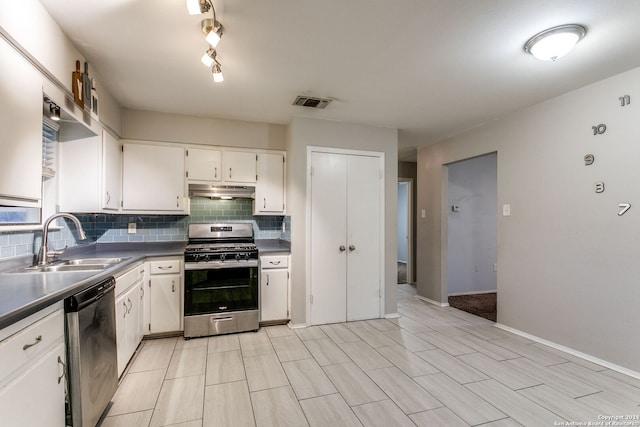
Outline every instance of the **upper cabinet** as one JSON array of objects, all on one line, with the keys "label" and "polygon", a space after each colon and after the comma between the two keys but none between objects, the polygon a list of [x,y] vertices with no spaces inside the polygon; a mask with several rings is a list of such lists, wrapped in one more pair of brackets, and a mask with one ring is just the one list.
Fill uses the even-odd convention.
[{"label": "upper cabinet", "polygon": [[60,189],[59,202],[61,211],[95,213],[99,212],[114,213],[118,212],[120,206],[121,178],[121,143],[106,131],[102,131],[101,135],[61,142],[59,146],[60,158]]},{"label": "upper cabinet", "polygon": [[138,212],[142,213],[167,212],[183,214],[187,213],[187,203],[185,203],[185,152],[183,147],[172,145],[153,145],[135,142],[123,142],[122,181],[122,203],[121,207],[123,212]]},{"label": "upper cabinet", "polygon": [[191,182],[217,182],[222,180],[222,153],[220,150],[196,148],[187,148],[185,156],[186,178]]},{"label": "upper cabinet", "polygon": [[231,183],[256,183],[256,179],[257,171],[256,167],[257,163],[257,156],[255,152],[245,151],[224,151],[223,158],[223,173],[224,181]]},{"label": "upper cabinet", "polygon": [[285,153],[258,153],[257,168],[257,178],[254,209],[254,214],[259,215],[285,215]]},{"label": "upper cabinet", "polygon": [[0,81],[0,144],[0,205],[38,207],[41,202],[42,174],[42,81],[38,72],[20,55],[0,37],[0,62],[1,66]]}]

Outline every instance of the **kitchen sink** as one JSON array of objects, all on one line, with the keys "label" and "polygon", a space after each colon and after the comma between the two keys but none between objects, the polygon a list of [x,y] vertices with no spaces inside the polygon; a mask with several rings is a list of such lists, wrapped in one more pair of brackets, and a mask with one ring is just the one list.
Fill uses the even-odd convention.
[{"label": "kitchen sink", "polygon": [[72,272],[95,271],[100,271],[129,258],[84,258],[86,259],[81,259],[57,261],[53,263],[41,266],[38,265],[25,267],[12,271],[15,273],[35,273],[58,272]]}]

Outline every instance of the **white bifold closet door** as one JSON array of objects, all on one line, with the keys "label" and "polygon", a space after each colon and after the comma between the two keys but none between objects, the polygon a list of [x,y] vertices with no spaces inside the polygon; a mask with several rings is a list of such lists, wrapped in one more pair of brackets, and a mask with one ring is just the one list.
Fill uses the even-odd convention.
[{"label": "white bifold closet door", "polygon": [[310,274],[311,286],[310,321],[313,325],[376,318],[380,317],[381,291],[380,277],[381,225],[381,181],[380,158],[372,156],[313,152],[311,156]]}]

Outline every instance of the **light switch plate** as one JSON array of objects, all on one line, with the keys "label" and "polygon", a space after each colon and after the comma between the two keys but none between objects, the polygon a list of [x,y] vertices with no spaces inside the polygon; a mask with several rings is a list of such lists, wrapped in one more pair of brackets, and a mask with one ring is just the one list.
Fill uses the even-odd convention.
[{"label": "light switch plate", "polygon": [[422,219],[426,218],[426,211],[427,210],[423,209],[421,211],[421,218],[424,218]]},{"label": "light switch plate", "polygon": [[510,204],[504,204],[503,207],[503,216],[510,216],[511,214],[511,208]]},{"label": "light switch plate", "polygon": [[133,223],[128,223],[128,234],[136,234],[137,228],[137,226],[135,222],[131,222]]}]

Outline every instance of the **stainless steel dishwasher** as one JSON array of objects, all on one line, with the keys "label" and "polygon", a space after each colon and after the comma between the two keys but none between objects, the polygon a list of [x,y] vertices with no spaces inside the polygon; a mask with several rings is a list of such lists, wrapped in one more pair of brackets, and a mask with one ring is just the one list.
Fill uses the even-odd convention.
[{"label": "stainless steel dishwasher", "polygon": [[118,384],[115,309],[115,299],[114,295],[115,279],[110,277],[66,299],[65,303],[68,362],[68,373],[71,425],[75,427],[95,427],[117,389]]}]

